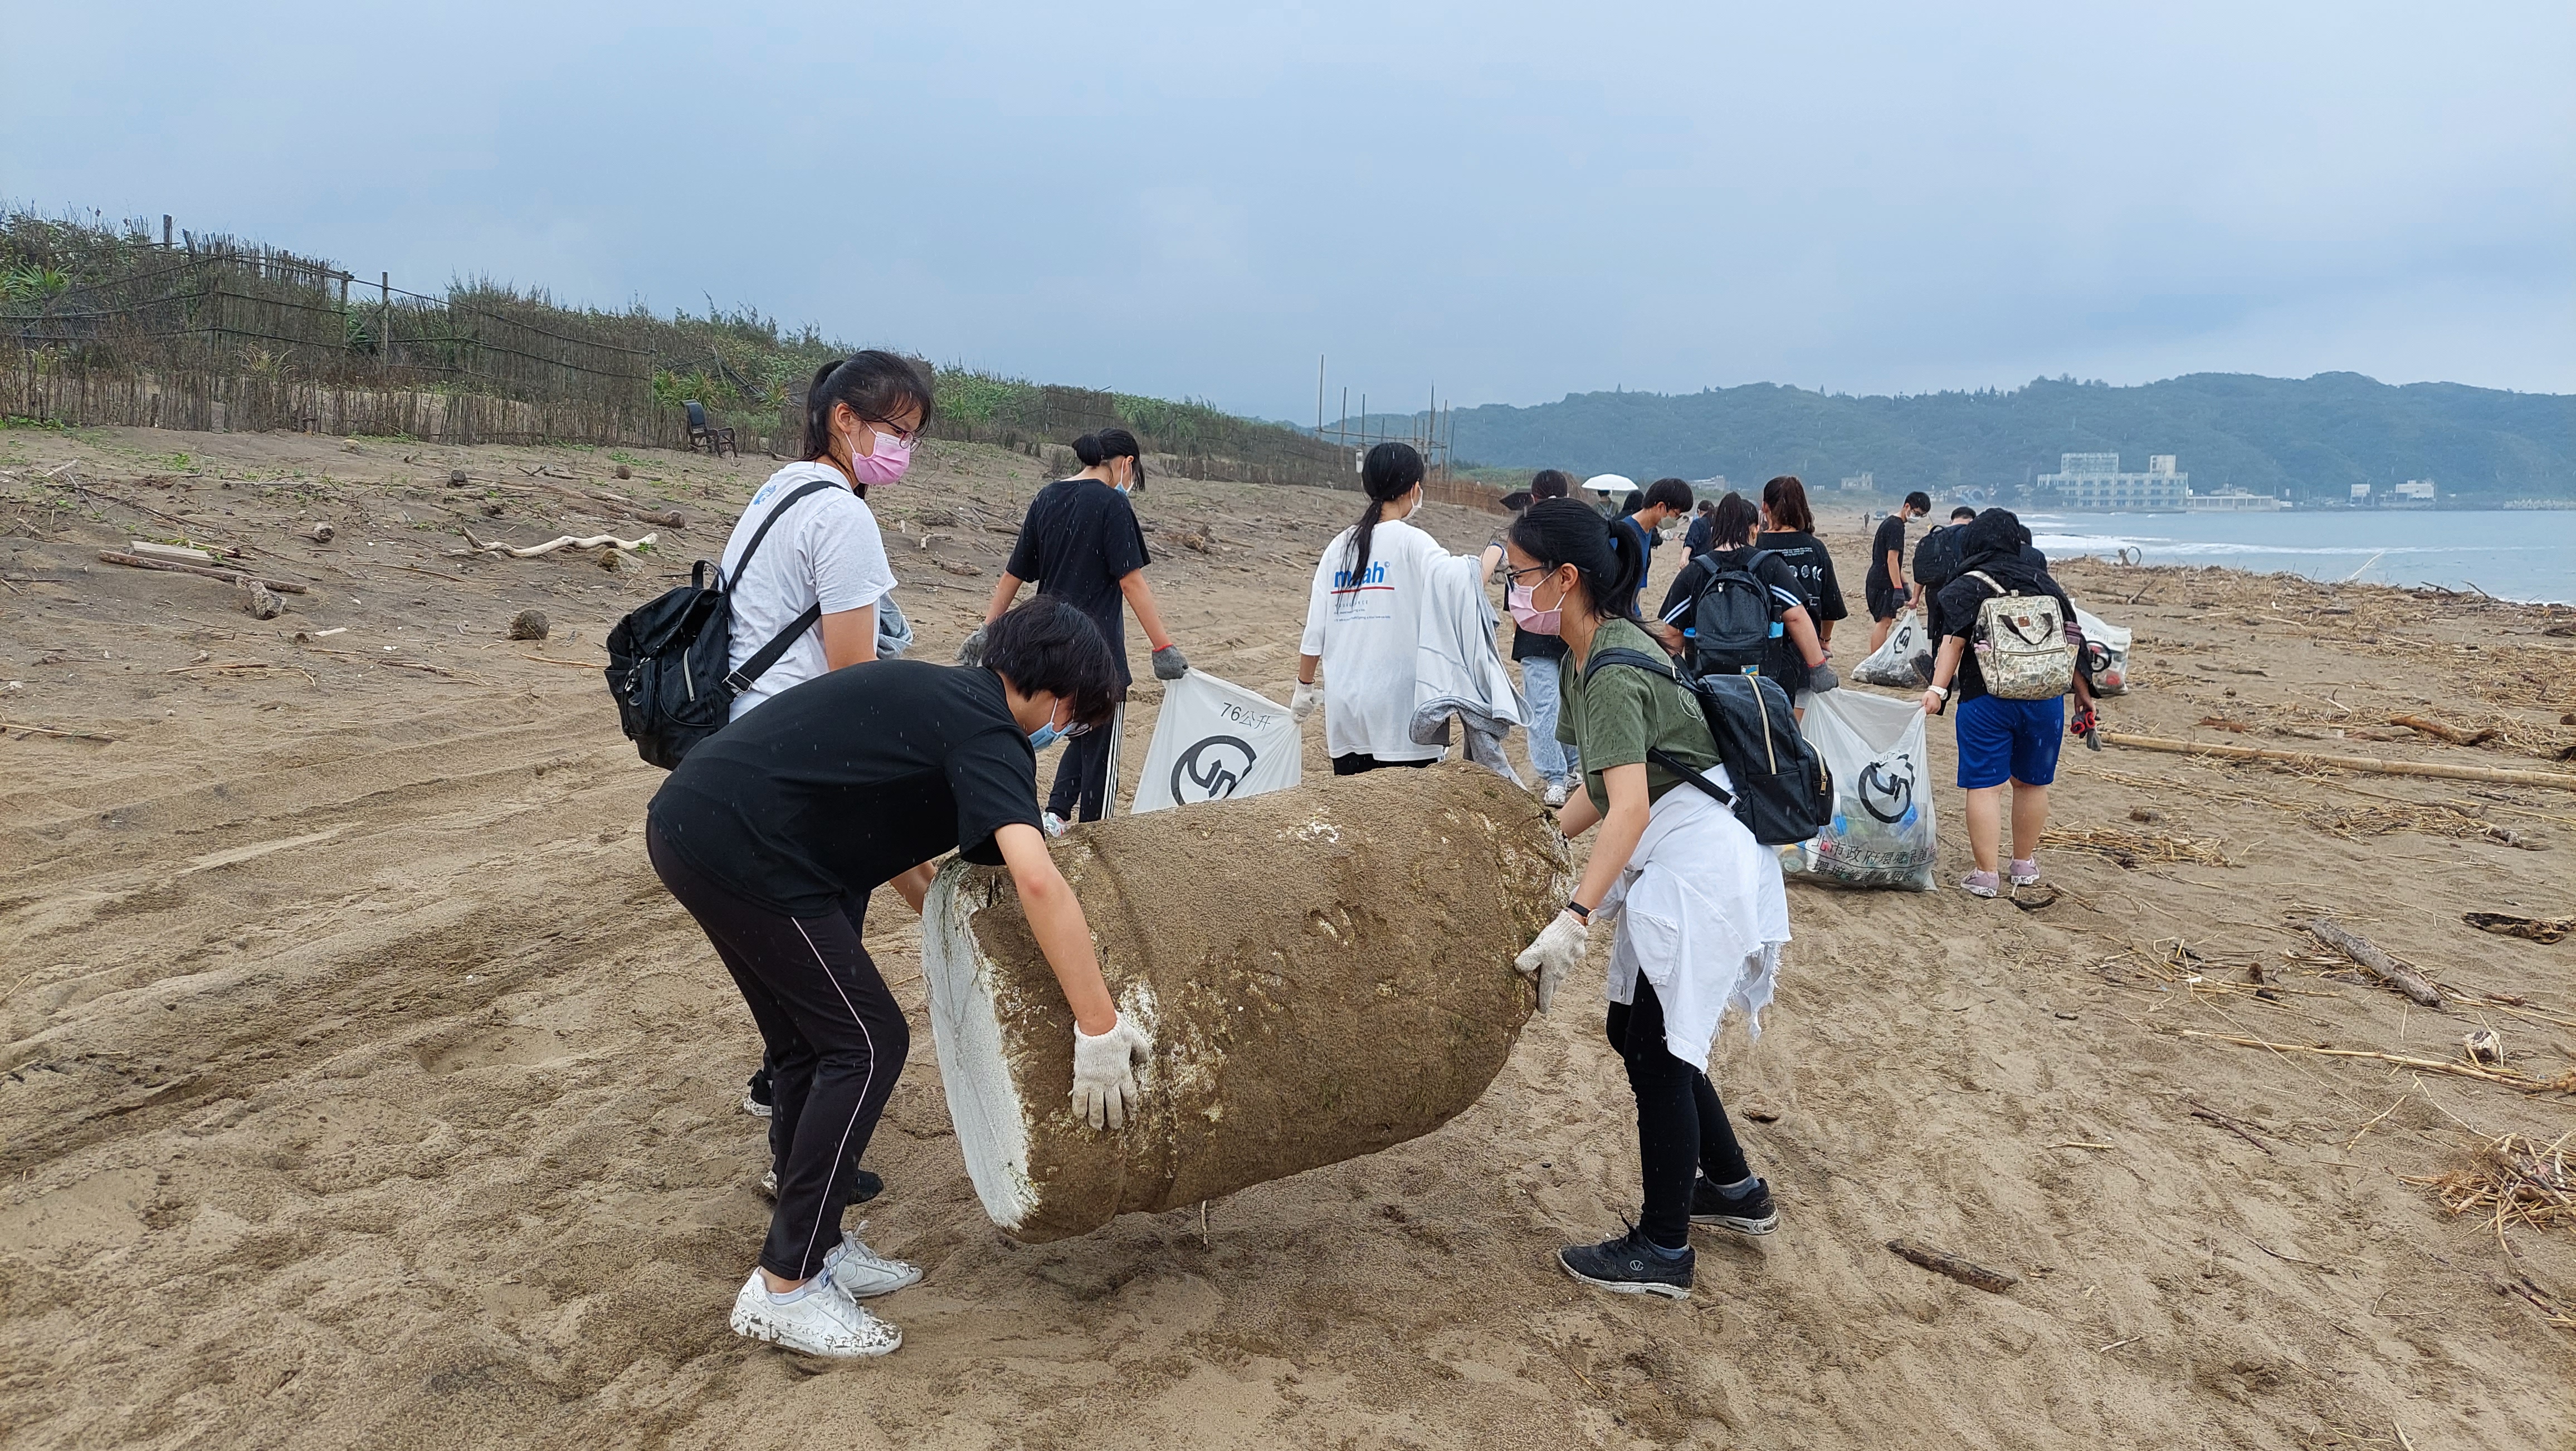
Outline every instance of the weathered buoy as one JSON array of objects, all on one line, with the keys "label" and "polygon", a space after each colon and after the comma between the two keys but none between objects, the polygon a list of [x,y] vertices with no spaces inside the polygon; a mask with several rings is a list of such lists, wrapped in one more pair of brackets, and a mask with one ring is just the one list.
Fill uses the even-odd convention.
[{"label": "weathered buoy", "polygon": [[1120,1131],[1091,1130],[1069,1108],[1073,1020],[1003,870],[950,862],[925,901],[923,960],[943,1087],[970,1176],[988,1216],[1015,1239],[1035,1243],[1086,1233],[1121,1213],[1173,1209],[1394,1145],[1431,1131],[1475,1102],[1500,1070],[1534,1004],[1534,988],[1511,961],[1562,904],[1572,885],[1565,845],[1535,797],[1477,766],[1455,763],[1318,781],[1295,789],[1080,826],[1054,845],[1055,859],[1083,904],[1111,993],[1154,1039],[1143,1110]]}]

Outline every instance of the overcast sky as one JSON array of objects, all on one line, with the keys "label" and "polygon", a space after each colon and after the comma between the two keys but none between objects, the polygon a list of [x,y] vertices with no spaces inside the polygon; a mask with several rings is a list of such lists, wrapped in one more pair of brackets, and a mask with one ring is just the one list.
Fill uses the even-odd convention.
[{"label": "overcast sky", "polygon": [[1317,356],[1372,407],[1535,402],[1611,386],[1676,392],[1762,380],[1857,393],[2010,385],[2062,373],[2129,384],[2203,369],[2302,376],[2322,370],[2576,393],[2576,5],[2410,3],[2031,5],[1097,4],[470,3],[185,5],[127,0],[47,10],[39,35],[0,50],[0,198],[260,237],[425,291],[475,272],[606,307],[750,304],[789,323],[1031,378],[1210,400],[1262,416],[1312,420]]}]

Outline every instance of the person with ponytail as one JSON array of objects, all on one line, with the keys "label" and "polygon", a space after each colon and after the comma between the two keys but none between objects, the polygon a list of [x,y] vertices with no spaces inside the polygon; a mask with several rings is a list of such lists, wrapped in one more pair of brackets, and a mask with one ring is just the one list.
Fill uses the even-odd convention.
[{"label": "person with ponytail", "polygon": [[[1167,633],[1143,571],[1151,560],[1128,494],[1144,480],[1140,443],[1130,430],[1112,427],[1078,437],[1072,447],[1084,470],[1041,489],[1028,508],[1009,561],[988,604],[986,626],[1002,618],[1025,583],[1036,582],[1040,597],[1063,599],[1090,617],[1112,649],[1122,701],[1133,678],[1125,656],[1124,611],[1132,607],[1152,649],[1151,662],[1157,679],[1174,681],[1187,673],[1189,663]],[[1059,831],[1067,823],[1104,817],[1117,784],[1107,779],[1116,741],[1115,726],[1071,740],[1054,778],[1046,808],[1048,830]],[[982,636],[979,630],[966,649],[972,655]]]},{"label": "person with ponytail", "polygon": [[1742,1010],[1753,1033],[1773,993],[1781,948],[1790,937],[1780,863],[1727,808],[1662,763],[1679,763],[1731,789],[1704,715],[1640,623],[1604,605],[1634,595],[1646,564],[1643,541],[1577,501],[1535,502],[1507,531],[1507,583],[1530,592],[1523,628],[1562,636],[1571,664],[1558,736],[1580,752],[1584,788],[1558,816],[1567,837],[1598,831],[1572,898],[1514,963],[1536,979],[1538,1008],[1548,1012],[1566,974],[1584,958],[1591,926],[1616,920],[1607,987],[1606,1036],[1623,1061],[1636,1104],[1643,1209],[1627,1234],[1595,1244],[1568,1244],[1557,1257],[1569,1276],[1606,1290],[1685,1298],[1694,1279],[1693,1226],[1766,1235],[1779,1219],[1766,1182],[1754,1174],[1704,1065],[1727,1010]]},{"label": "person with ponytail", "polygon": [[1497,541],[1471,557],[1452,555],[1429,534],[1407,521],[1422,506],[1425,469],[1419,453],[1405,443],[1389,442],[1374,446],[1363,459],[1362,482],[1368,501],[1358,521],[1327,545],[1314,576],[1291,707],[1296,719],[1305,720],[1320,702],[1325,709],[1327,749],[1336,775],[1355,774],[1385,766],[1425,766],[1443,757],[1445,745],[1415,743],[1409,729],[1415,710],[1418,663],[1430,618],[1425,607],[1436,570],[1472,570],[1480,593],[1504,553]]},{"label": "person with ponytail", "polygon": [[1819,640],[1829,649],[1834,624],[1848,616],[1829,551],[1814,532],[1815,524],[1802,481],[1794,475],[1773,477],[1764,486],[1761,502],[1762,531],[1754,541],[1756,548],[1777,553],[1798,577],[1805,604]]},{"label": "person with ponytail", "polygon": [[[793,686],[843,667],[878,659],[881,609],[891,614],[891,592],[897,583],[867,497],[868,489],[901,479],[920,431],[934,413],[933,388],[925,369],[893,353],[869,349],[821,367],[807,391],[802,456],[774,473],[753,496],[733,528],[720,562],[731,601],[730,665],[738,669],[782,633],[794,628],[800,637],[732,703],[733,720]],[[744,566],[744,552],[765,527],[769,533]]]}]

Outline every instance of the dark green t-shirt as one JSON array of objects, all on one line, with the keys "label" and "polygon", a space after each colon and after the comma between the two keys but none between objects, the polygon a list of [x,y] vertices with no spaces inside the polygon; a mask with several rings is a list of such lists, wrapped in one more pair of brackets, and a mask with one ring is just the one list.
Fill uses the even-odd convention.
[{"label": "dark green t-shirt", "polygon": [[[1588,656],[1581,673],[1566,677],[1556,739],[1579,749],[1585,788],[1596,809],[1606,814],[1610,804],[1601,772],[1610,767],[1646,763],[1650,803],[1681,782],[1679,777],[1648,761],[1649,748],[1657,748],[1703,771],[1718,764],[1718,755],[1705,719],[1688,689],[1675,680],[1631,666],[1605,665],[1596,673]],[[1669,662],[1663,648],[1630,619],[1605,620],[1592,641],[1591,656],[1613,647],[1634,650],[1657,662]]]}]

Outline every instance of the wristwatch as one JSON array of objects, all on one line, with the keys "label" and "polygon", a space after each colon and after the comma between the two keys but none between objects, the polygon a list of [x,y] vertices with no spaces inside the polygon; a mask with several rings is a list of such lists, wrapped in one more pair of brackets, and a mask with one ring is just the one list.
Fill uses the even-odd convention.
[{"label": "wristwatch", "polygon": [[1591,911],[1576,900],[1569,899],[1564,909],[1577,917],[1579,921],[1588,926]]}]

